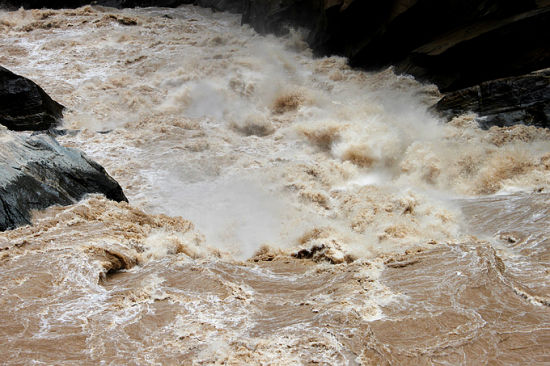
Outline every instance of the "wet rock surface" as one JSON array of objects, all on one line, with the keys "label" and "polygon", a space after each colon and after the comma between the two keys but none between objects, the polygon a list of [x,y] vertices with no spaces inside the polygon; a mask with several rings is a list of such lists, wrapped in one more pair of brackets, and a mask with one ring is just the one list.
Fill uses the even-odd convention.
[{"label": "wet rock surface", "polygon": [[542,127],[550,128],[550,68],[541,71],[517,77],[499,79],[485,82],[473,87],[449,93],[435,105],[434,109],[449,119],[468,112],[474,112],[483,117],[478,120],[481,127],[486,128],[493,126],[508,126],[520,123]]},{"label": "wet rock surface", "polygon": [[22,76],[16,74],[1,66],[0,67],[0,123],[9,129],[18,131],[29,130],[46,130],[56,126],[62,117],[63,106],[49,97],[42,88],[32,81]]},{"label": "wet rock surface", "polygon": [[74,203],[89,193],[101,193],[111,200],[120,201],[128,201],[118,183],[106,173],[102,167],[77,150],[63,147],[56,142],[52,137],[45,135],[27,137],[22,135],[2,129],[0,135],[0,231],[31,223],[31,210],[42,209],[52,205],[66,205]]}]

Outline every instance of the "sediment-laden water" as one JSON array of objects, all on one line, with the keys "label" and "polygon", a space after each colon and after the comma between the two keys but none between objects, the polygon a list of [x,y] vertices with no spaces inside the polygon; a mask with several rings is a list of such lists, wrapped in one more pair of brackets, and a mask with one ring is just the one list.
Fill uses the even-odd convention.
[{"label": "sediment-laden water", "polygon": [[77,10],[0,12],[0,64],[39,83],[54,98],[66,106],[64,127],[68,134],[57,138],[63,145],[80,148],[103,165],[122,186],[131,203],[114,203],[96,195],[70,207],[53,207],[35,214],[34,225],[0,233],[0,357],[3,364],[159,364],[365,365],[376,364],[409,365],[550,364],[550,132],[527,126],[479,130],[472,116],[462,116],[445,125],[426,110],[439,98],[437,89],[388,70],[375,74],[350,69],[342,57],[314,58],[296,31],[283,39],[258,35],[235,16],[198,8],[117,10],[88,6]]}]

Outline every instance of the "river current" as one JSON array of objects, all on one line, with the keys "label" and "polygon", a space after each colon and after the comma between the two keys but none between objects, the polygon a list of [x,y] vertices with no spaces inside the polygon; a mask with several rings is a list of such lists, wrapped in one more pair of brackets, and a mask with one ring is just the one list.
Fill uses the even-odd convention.
[{"label": "river current", "polygon": [[69,207],[54,207],[35,213],[32,225],[0,233],[0,360],[1,364],[210,365],[391,365],[541,365],[550,363],[550,131],[524,126],[480,130],[471,114],[444,123],[427,110],[440,98],[437,88],[387,70],[375,74],[351,69],[342,57],[314,57],[297,30],[282,38],[259,35],[239,22],[241,17],[186,5],[176,9],[152,8],[119,10],[97,7],[64,10],[0,11],[0,64],[35,81],[66,108],[60,144],[81,149],[102,165],[122,186],[130,203],[115,203],[95,194]]}]

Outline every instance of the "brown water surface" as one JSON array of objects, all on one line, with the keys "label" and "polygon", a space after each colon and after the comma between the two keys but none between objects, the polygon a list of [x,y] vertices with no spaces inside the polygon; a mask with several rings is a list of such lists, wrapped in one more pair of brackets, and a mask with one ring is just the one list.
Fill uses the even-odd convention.
[{"label": "brown water surface", "polygon": [[238,16],[188,6],[175,9],[156,8],[119,10],[97,7],[64,10],[0,11],[0,64],[31,78],[67,108],[60,144],[80,148],[103,165],[123,187],[131,203],[114,203],[94,195],[69,207],[54,207],[36,213],[32,225],[0,233],[0,359],[2,364],[72,364],[178,365],[185,364],[332,365],[550,365],[550,193],[550,135],[547,130],[521,126],[480,131],[473,117],[466,114],[445,125],[426,110],[440,95],[434,87],[391,72],[369,73],[350,69],[342,57],[314,58],[295,30],[284,38],[261,36],[240,23]]}]

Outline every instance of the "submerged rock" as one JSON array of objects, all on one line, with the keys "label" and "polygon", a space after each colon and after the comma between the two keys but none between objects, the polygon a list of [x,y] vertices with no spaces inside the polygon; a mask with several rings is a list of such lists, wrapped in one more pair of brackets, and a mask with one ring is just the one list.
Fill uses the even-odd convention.
[{"label": "submerged rock", "polygon": [[550,69],[546,69],[523,76],[499,79],[485,82],[472,87],[449,93],[435,105],[435,110],[445,117],[449,119],[467,112],[476,112],[481,118],[477,120],[482,128],[488,128],[492,126],[508,126],[516,124],[524,124],[550,128]]},{"label": "submerged rock", "polygon": [[18,131],[29,130],[45,130],[57,126],[62,117],[62,111],[64,107],[49,97],[43,89],[32,81],[24,77],[17,75],[0,65],[0,123],[9,129]]},{"label": "submerged rock", "polygon": [[102,193],[109,199],[116,201],[127,201],[121,187],[101,166],[76,149],[66,148],[59,145],[55,139],[48,135],[32,136],[23,136],[0,127],[0,231],[13,228],[30,223],[32,210],[42,209],[52,205],[66,205],[74,203],[89,193]]}]

